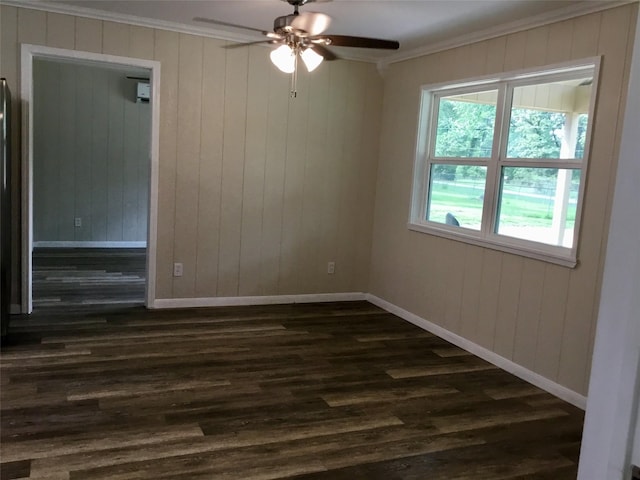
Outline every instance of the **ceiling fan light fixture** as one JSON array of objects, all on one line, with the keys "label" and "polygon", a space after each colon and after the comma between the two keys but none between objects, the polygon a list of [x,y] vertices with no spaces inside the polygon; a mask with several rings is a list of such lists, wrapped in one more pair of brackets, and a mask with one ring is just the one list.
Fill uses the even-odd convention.
[{"label": "ceiling fan light fixture", "polygon": [[291,97],[295,98],[297,94],[296,90],[298,71],[298,56],[302,59],[308,72],[316,70],[323,61],[332,61],[341,58],[327,48],[329,46],[397,50],[400,46],[398,41],[346,35],[322,34],[331,24],[331,17],[323,13],[315,12],[299,12],[299,7],[312,2],[331,1],[333,0],[282,0],[294,7],[294,13],[275,18],[273,25],[273,31],[269,32],[256,28],[209,18],[194,17],[194,21],[200,21],[226,27],[238,28],[260,33],[265,36],[268,40],[254,41],[236,44],[224,45],[223,48],[232,48],[258,44],[275,44],[279,46],[270,52],[270,60],[279,70],[291,76]]},{"label": "ceiling fan light fixture", "polygon": [[323,57],[316,52],[311,48],[305,48],[300,55],[308,71],[308,72],[312,72],[323,62]]},{"label": "ceiling fan light fixture", "polygon": [[292,48],[287,45],[282,45],[270,53],[270,58],[273,64],[280,70],[285,73],[293,73],[295,70],[295,53]]}]

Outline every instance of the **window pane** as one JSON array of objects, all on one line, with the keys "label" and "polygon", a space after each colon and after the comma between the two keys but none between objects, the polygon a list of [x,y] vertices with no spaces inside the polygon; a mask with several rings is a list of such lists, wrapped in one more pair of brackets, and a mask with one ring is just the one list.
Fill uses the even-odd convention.
[{"label": "window pane", "polygon": [[587,122],[591,96],[591,77],[579,79],[518,87],[514,89],[513,100],[509,128],[507,155],[510,158],[553,159],[570,159],[583,157]]},{"label": "window pane", "polygon": [[427,207],[427,220],[476,230],[480,230],[482,215],[486,176],[487,169],[483,166],[465,165],[433,164],[431,170],[429,195]]},{"label": "window pane", "polygon": [[572,247],[578,195],[580,185],[580,169],[532,168],[504,167],[502,171],[499,206],[496,230],[498,234],[557,246]]},{"label": "window pane", "polygon": [[497,90],[445,97],[441,97],[439,102],[435,150],[435,157],[482,158],[491,158],[496,111]]}]

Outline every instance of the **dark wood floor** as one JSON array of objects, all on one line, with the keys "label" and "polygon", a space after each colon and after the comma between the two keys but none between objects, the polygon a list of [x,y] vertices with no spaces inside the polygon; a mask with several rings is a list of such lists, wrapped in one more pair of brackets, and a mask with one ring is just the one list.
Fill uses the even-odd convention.
[{"label": "dark wood floor", "polygon": [[379,479],[512,479],[575,479],[583,412],[364,301],[328,304],[157,311],[135,308],[69,314],[45,313],[14,321],[9,339],[1,354],[1,444],[2,479],[269,479],[292,478],[300,480]]},{"label": "dark wood floor", "polygon": [[117,248],[111,249],[89,248],[35,248],[33,254],[33,278],[32,287],[33,307],[35,311],[46,311],[92,310],[95,306],[112,305],[144,305],[145,284],[146,252],[145,248]]}]

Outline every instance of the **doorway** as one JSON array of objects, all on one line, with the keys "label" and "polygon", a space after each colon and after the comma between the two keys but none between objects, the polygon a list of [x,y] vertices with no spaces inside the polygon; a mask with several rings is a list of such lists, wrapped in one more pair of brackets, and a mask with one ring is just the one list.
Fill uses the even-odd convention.
[{"label": "doorway", "polygon": [[34,308],[74,308],[100,305],[143,304],[152,308],[155,297],[155,244],[157,215],[159,62],[27,45],[22,46],[22,94],[27,103],[23,128],[23,218],[28,219],[23,224],[22,313],[31,313]]}]

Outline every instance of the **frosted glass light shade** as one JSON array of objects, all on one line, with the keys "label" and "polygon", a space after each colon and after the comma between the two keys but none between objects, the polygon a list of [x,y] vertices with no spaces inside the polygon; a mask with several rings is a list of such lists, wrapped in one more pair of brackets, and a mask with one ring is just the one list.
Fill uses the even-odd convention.
[{"label": "frosted glass light shade", "polygon": [[310,48],[306,48],[301,54],[301,57],[308,71],[311,72],[317,68],[323,61],[323,57]]},{"label": "frosted glass light shade", "polygon": [[285,73],[293,73],[295,70],[295,60],[294,56],[293,51],[288,45],[282,45],[270,53],[270,58],[273,64],[280,70]]}]

